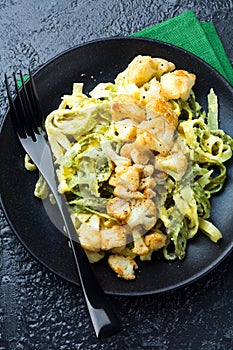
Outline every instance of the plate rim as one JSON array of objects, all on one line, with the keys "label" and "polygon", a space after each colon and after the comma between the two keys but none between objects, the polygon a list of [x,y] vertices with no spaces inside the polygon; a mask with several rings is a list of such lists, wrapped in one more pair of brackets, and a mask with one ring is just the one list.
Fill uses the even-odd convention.
[{"label": "plate rim", "polygon": [[79,48],[87,46],[94,44],[101,43],[105,41],[122,41],[120,40],[127,41],[139,41],[143,42],[143,41],[152,43],[157,44],[155,43],[161,44],[174,49],[190,56],[193,57],[209,67],[215,74],[219,75],[220,78],[224,80],[227,85],[233,90],[233,87],[224,76],[209,63],[200,57],[189,51],[179,46],[177,46],[171,43],[156,39],[145,38],[136,36],[111,36],[109,37],[104,37],[97,39],[95,39],[75,45],[58,53],[52,57],[33,71],[33,75],[35,75],[40,72],[43,68],[62,56]]}]

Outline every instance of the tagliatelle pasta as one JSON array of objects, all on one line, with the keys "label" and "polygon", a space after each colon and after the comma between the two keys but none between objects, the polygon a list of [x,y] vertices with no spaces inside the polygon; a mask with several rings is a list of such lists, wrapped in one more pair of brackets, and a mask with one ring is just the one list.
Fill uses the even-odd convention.
[{"label": "tagliatelle pasta", "polygon": [[[208,219],[210,215],[210,196],[221,189],[226,177],[226,167],[224,163],[232,157],[233,139],[218,127],[218,109],[217,98],[212,88],[208,97],[209,107],[208,114],[204,111],[195,99],[193,88],[196,79],[195,75],[184,70],[176,70],[174,64],[163,59],[137,55],[123,72],[119,73],[114,82],[100,83],[87,95],[83,93],[83,83],[74,83],[72,95],[64,95],[59,107],[48,115],[45,125],[57,169],[60,192],[65,194],[71,209],[71,216],[81,244],[85,250],[91,262],[96,262],[107,256],[109,265],[120,277],[129,280],[134,279],[137,266],[137,259],[151,260],[153,252],[160,250],[167,260],[181,259],[185,258],[187,242],[201,229],[214,243],[222,238],[222,234]],[[35,194],[42,199],[49,193],[41,178],[36,187]]]}]

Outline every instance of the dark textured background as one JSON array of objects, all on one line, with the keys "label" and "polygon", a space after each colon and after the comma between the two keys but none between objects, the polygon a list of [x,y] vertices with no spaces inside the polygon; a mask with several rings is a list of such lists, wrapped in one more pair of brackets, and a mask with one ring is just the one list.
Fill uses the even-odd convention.
[{"label": "dark textured background", "polygon": [[[187,287],[163,295],[132,298],[107,296],[116,309],[124,325],[124,330],[113,338],[97,341],[90,325],[89,318],[78,288],[55,276],[31,257],[11,231],[2,212],[0,212],[1,231],[0,236],[0,350],[51,350],[96,349],[159,349],[163,350],[178,349],[196,349],[207,350],[224,349],[229,350],[233,349],[233,276],[232,272],[233,254],[229,256],[213,271],[203,278]],[[62,51],[80,43],[99,38],[111,36],[124,36],[177,15],[188,9],[193,9],[200,20],[213,21],[229,57],[233,63],[233,0],[221,0],[175,0],[130,0],[126,1],[102,0],[89,1],[79,0],[41,1],[29,0],[0,0],[0,72],[1,76],[0,95],[1,119],[7,108],[6,94],[4,89],[3,78],[5,71],[9,74],[21,68],[25,69],[29,66],[34,69]]]}]

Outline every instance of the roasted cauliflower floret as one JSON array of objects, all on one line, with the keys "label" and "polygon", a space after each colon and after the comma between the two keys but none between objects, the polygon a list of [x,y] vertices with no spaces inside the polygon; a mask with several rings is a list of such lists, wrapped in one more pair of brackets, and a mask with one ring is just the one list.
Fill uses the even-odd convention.
[{"label": "roasted cauliflower floret", "polygon": [[125,222],[131,211],[131,207],[130,202],[124,199],[117,197],[113,197],[115,198],[110,199],[107,204],[107,210],[108,214],[123,222]]},{"label": "roasted cauliflower floret", "polygon": [[148,248],[148,253],[144,255],[141,255],[140,258],[141,261],[149,261],[153,258],[152,257],[153,252],[161,249],[165,246],[167,245],[167,236],[162,233],[161,231],[157,230],[154,231],[144,236],[144,241],[145,243]]},{"label": "roasted cauliflower floret", "polygon": [[138,187],[139,187],[140,177],[140,167],[137,166],[137,164],[134,164],[134,165],[127,167],[126,171],[118,175],[117,170],[117,168],[115,169],[116,173],[119,177],[122,184],[123,184],[131,191],[137,191]]},{"label": "roasted cauliflower floret", "polygon": [[141,230],[137,228],[132,230],[133,240],[133,242],[134,246],[132,250],[135,254],[140,256],[148,254],[149,250],[149,249],[146,245],[144,241],[143,236],[141,234]]},{"label": "roasted cauliflower floret", "polygon": [[136,127],[134,122],[130,119],[125,119],[112,124],[113,133],[117,138],[117,139],[121,140],[125,142],[130,141],[134,141],[136,137],[137,127]]},{"label": "roasted cauliflower floret", "polygon": [[90,220],[81,224],[77,231],[80,242],[83,248],[89,252],[98,252],[101,250],[109,250],[115,247],[120,247],[124,248],[126,244],[126,228],[122,225],[114,225],[109,228],[101,229],[100,224],[100,217],[95,214],[91,216]]},{"label": "roasted cauliflower floret", "polygon": [[117,275],[119,277],[127,280],[131,280],[135,279],[135,271],[138,267],[135,261],[129,256],[126,257],[122,255],[119,254],[109,255],[108,261],[109,265],[112,269]]},{"label": "roasted cauliflower floret", "polygon": [[187,160],[185,156],[183,154],[179,153],[171,153],[171,154],[164,157],[161,155],[156,156],[155,159],[155,166],[157,170],[163,171],[178,181],[181,180],[185,173],[187,166]]},{"label": "roasted cauliflower floret", "polygon": [[101,239],[99,227],[99,218],[97,215],[93,215],[87,223],[82,223],[77,231],[81,246],[85,249],[89,250],[90,251],[98,252],[101,248]]},{"label": "roasted cauliflower floret", "polygon": [[111,110],[112,120],[115,121],[120,121],[126,119],[130,119],[135,122],[137,123],[142,121],[146,119],[146,113],[145,109],[139,100],[129,95],[118,95],[111,103]]},{"label": "roasted cauliflower floret", "polygon": [[151,176],[153,174],[154,170],[154,166],[152,164],[148,164],[145,166],[143,166],[142,171],[142,173],[144,177]]},{"label": "roasted cauliflower floret", "polygon": [[151,120],[141,122],[137,129],[137,134],[136,143],[143,147],[147,147],[149,149],[160,153],[166,155],[169,151],[173,144],[174,128],[171,124],[167,122],[165,118],[161,117],[158,117]]},{"label": "roasted cauliflower floret", "polygon": [[136,164],[131,165],[133,166],[117,166],[115,169],[115,173],[110,177],[109,184],[113,186],[119,187],[120,188],[116,191],[117,193],[119,189],[124,192],[126,191],[122,188],[124,188],[129,191],[127,192],[137,191],[137,188],[138,190],[140,179],[140,175],[141,167]]},{"label": "roasted cauliflower floret", "polygon": [[109,184],[112,186],[116,187],[118,184],[119,179],[118,178],[117,174],[114,172],[113,172],[110,177],[109,180]]},{"label": "roasted cauliflower floret", "polygon": [[130,159],[136,164],[143,164],[143,165],[147,164],[152,157],[153,157],[153,153],[145,147],[143,147],[138,144],[134,142],[132,143],[127,143],[123,145],[120,151],[121,156],[126,157]]},{"label": "roasted cauliflower floret", "polygon": [[159,99],[155,99],[148,103],[146,105],[147,120],[150,120],[158,117],[162,117],[170,124],[171,124],[175,129],[178,123],[178,117],[177,113],[173,110],[171,104],[167,101],[164,100],[164,98],[157,98]]},{"label": "roasted cauliflower floret", "polygon": [[129,166],[120,165],[115,167],[115,172],[118,177],[125,173],[126,171],[127,173],[128,167]]},{"label": "roasted cauliflower floret", "polygon": [[156,72],[155,77],[159,79],[160,79],[163,74],[169,72],[173,71],[175,68],[175,64],[164,59],[160,58],[152,58],[153,61],[157,68],[156,67]]},{"label": "roasted cauliflower floret", "polygon": [[161,98],[161,87],[160,82],[155,79],[157,78],[152,78],[148,85],[147,83],[140,88],[140,93],[139,98],[141,103],[145,106],[149,103]]},{"label": "roasted cauliflower floret", "polygon": [[130,214],[128,218],[127,219],[127,223],[131,229],[137,226],[142,225],[145,230],[148,230],[152,228],[155,224],[157,220],[156,215],[156,206],[154,202],[150,199],[147,198],[143,199],[139,199],[133,200],[131,201],[132,205],[132,209]]},{"label": "roasted cauliflower floret", "polygon": [[125,247],[126,243],[126,230],[123,225],[115,225],[111,228],[106,229],[102,229],[100,232],[101,240],[101,249],[105,250],[109,250],[116,247],[122,247],[122,249]]},{"label": "roasted cauliflower floret", "polygon": [[155,188],[156,184],[156,183],[155,179],[149,176],[147,177],[145,177],[141,179],[139,186],[139,190],[142,191],[142,190]]},{"label": "roasted cauliflower floret", "polygon": [[145,83],[149,81],[154,77],[159,79],[165,72],[169,72],[175,69],[175,65],[172,63],[160,58],[153,58],[149,56],[145,56],[137,55],[131,62],[126,69],[126,70],[119,74],[116,79],[116,83],[122,85],[126,85],[131,83],[135,83],[139,87]]},{"label": "roasted cauliflower floret", "polygon": [[127,199],[143,199],[144,197],[143,193],[142,193],[139,191],[133,191],[126,187],[127,186],[121,185],[117,185],[114,190],[114,194],[115,196]]},{"label": "roasted cauliflower floret", "polygon": [[167,242],[167,236],[160,231],[158,230],[154,230],[154,231],[144,236],[144,241],[146,245],[147,246],[153,251],[159,250],[165,246],[166,246]]},{"label": "roasted cauliflower floret", "polygon": [[174,99],[178,99],[180,98],[185,101],[187,100],[190,94],[190,92],[195,82],[196,77],[195,74],[190,73],[184,70],[176,70],[176,71],[164,74],[161,78],[161,92],[164,97],[168,100]]},{"label": "roasted cauliflower floret", "polygon": [[155,169],[158,170],[162,171],[174,178],[174,179],[178,181],[181,180],[187,170],[188,162],[185,152],[185,150],[179,145],[178,140],[174,145],[169,154],[164,157],[165,156],[159,154],[155,156]]}]

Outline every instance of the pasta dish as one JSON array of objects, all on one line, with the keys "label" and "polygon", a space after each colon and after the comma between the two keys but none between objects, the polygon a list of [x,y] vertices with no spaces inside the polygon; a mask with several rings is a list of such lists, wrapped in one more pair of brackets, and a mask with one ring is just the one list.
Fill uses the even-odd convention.
[{"label": "pasta dish", "polygon": [[[196,76],[188,71],[177,69],[173,63],[161,58],[139,55],[132,60],[124,71],[117,75],[114,82],[101,82],[88,94],[83,93],[83,83],[74,83],[72,94],[63,96],[59,107],[47,116],[45,126],[56,166],[59,185],[58,190],[65,195],[71,211],[71,217],[76,229],[78,239],[92,264],[104,258],[117,276],[127,280],[133,280],[136,276],[138,259],[145,261],[151,260],[154,253],[159,251],[166,260],[183,259],[186,254],[188,241],[202,230],[215,244],[222,238],[221,232],[209,220],[211,208],[210,203],[211,196],[222,189],[226,176],[226,161],[232,157],[233,139],[218,127],[218,104],[217,97],[211,88],[208,97],[208,111],[204,111],[196,99],[192,88],[195,84]],[[35,195],[42,199],[50,195],[45,181],[40,176],[35,189]],[[26,168],[33,168],[27,156]]]}]

